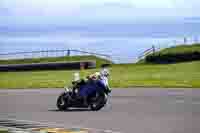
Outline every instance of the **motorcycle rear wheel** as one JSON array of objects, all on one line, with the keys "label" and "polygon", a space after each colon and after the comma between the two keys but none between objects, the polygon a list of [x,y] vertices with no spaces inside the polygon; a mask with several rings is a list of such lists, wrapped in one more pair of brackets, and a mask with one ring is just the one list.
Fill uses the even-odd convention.
[{"label": "motorcycle rear wheel", "polygon": [[104,93],[96,93],[96,96],[91,98],[90,103],[90,107],[92,111],[97,111],[104,107],[104,106],[106,103],[107,102],[106,97]]}]

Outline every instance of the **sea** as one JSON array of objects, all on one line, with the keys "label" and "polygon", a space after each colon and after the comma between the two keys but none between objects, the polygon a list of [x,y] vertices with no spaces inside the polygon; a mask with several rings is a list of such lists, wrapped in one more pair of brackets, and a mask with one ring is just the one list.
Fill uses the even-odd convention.
[{"label": "sea", "polygon": [[[21,52],[41,51],[48,50],[78,50],[108,55],[110,56],[109,59],[116,63],[128,63],[137,62],[140,55],[146,50],[154,46],[158,49],[161,49],[174,46],[176,45],[198,43],[200,40],[200,23],[195,24],[191,23],[186,25],[157,25],[139,26],[131,25],[119,26],[119,25],[111,27],[107,26],[101,26],[101,28],[96,27],[90,28],[77,28],[70,27],[70,29],[67,27],[50,30],[42,29],[34,31],[30,29],[22,30],[17,29],[13,30],[0,30],[0,59],[20,58],[25,57],[30,57],[34,54],[21,56],[19,55],[1,55],[1,54]],[[72,52],[71,55],[80,55],[81,53]],[[62,56],[63,53],[54,53],[58,56]]]}]

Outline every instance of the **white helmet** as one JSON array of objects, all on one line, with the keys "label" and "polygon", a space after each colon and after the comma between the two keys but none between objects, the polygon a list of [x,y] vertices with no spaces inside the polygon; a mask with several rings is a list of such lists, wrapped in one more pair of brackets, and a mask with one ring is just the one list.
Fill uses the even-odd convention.
[{"label": "white helmet", "polygon": [[100,73],[102,76],[107,77],[109,76],[109,71],[107,69],[103,69]]}]

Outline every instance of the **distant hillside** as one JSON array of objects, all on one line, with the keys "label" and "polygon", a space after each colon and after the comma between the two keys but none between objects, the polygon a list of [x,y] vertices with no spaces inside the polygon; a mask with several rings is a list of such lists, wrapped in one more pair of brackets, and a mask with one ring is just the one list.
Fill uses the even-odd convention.
[{"label": "distant hillside", "polygon": [[69,56],[71,57],[67,56],[63,56],[65,57],[56,57],[40,58],[25,59],[21,59],[5,60],[0,60],[0,65],[9,64],[24,64],[37,63],[41,63],[56,62],[65,62],[80,61],[87,61],[92,60],[96,61],[97,68],[98,67],[102,64],[113,63],[110,61],[99,57],[93,56]]},{"label": "distant hillside", "polygon": [[158,52],[156,52],[147,56],[145,59],[145,62],[150,63],[171,63],[182,62],[191,61],[200,60],[200,44],[195,44],[191,45],[181,45],[164,49]]}]

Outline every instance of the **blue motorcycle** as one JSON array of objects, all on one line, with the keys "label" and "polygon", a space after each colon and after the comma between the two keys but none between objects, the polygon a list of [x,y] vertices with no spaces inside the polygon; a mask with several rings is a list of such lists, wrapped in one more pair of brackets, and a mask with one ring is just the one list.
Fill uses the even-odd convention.
[{"label": "blue motorcycle", "polygon": [[101,74],[98,76],[99,77],[95,79],[88,77],[87,80],[81,80],[72,82],[72,86],[70,87],[65,88],[65,91],[59,95],[58,99],[57,100],[57,108],[60,110],[66,110],[70,108],[89,108],[94,111],[97,111],[104,107],[106,105],[108,98],[108,94],[112,92],[111,91],[108,86],[108,74]]}]

